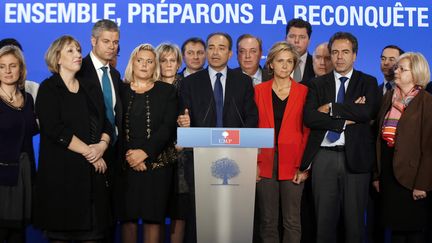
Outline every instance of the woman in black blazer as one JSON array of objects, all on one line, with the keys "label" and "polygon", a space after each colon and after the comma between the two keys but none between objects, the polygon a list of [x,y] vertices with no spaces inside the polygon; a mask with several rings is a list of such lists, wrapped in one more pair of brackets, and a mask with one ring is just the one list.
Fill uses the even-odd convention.
[{"label": "woman in black blazer", "polygon": [[39,165],[35,188],[35,204],[34,225],[44,230],[51,241],[91,241],[102,240],[111,218],[107,184],[104,172],[108,169],[102,156],[110,141],[108,134],[111,134],[112,128],[104,113],[100,112],[93,98],[88,95],[89,91],[80,83],[86,80],[78,80],[75,75],[80,70],[82,61],[80,44],[73,37],[63,36],[53,42],[47,51],[45,59],[49,69],[54,75],[43,81],[40,87],[36,102],[36,111],[40,124],[40,142]]}]

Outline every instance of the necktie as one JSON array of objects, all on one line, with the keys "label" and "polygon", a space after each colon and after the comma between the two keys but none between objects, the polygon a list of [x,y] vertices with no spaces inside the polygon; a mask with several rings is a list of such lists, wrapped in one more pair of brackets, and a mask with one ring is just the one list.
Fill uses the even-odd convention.
[{"label": "necktie", "polygon": [[111,86],[111,82],[108,75],[108,71],[106,66],[100,68],[103,72],[102,79],[102,89],[104,97],[105,109],[105,111],[106,115],[114,130],[113,134],[111,136],[111,142],[114,143],[116,139],[115,125],[115,121],[113,107],[112,90]]},{"label": "necktie", "polygon": [[252,76],[253,86],[259,85],[257,84],[260,84],[260,80],[257,79],[259,78],[253,77]]},{"label": "necktie", "polygon": [[[337,94],[337,98],[336,103],[342,103],[344,102],[345,92],[345,88],[344,83],[349,79],[346,77],[340,77],[339,79],[341,83]],[[329,130],[326,137],[332,143],[336,141],[340,138],[341,133],[332,131]]]},{"label": "necktie", "polygon": [[216,79],[213,92],[214,92],[214,98],[216,106],[216,127],[223,127],[223,90],[220,78],[221,78],[222,74],[223,73],[217,73],[216,75]]},{"label": "necktie", "polygon": [[300,82],[302,79],[302,75],[300,66],[302,61],[301,60],[300,58],[298,62],[298,63],[294,71],[293,77],[296,82]]},{"label": "necktie", "polygon": [[392,90],[393,88],[393,87],[390,82],[387,82],[385,85],[385,92],[383,93],[385,93]]}]

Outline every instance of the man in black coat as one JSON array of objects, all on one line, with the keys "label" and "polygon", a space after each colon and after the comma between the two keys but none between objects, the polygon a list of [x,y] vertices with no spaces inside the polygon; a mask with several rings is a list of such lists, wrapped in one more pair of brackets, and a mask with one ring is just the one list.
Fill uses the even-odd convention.
[{"label": "man in black coat", "polygon": [[[96,98],[100,104],[98,107],[105,107],[105,112],[113,127],[115,132],[110,134],[111,140],[108,150],[108,155],[113,156],[117,151],[118,138],[121,134],[122,114],[122,106],[119,93],[119,86],[121,82],[120,73],[113,67],[109,65],[109,61],[117,55],[117,53],[119,42],[119,29],[116,23],[110,20],[103,19],[97,22],[93,27],[91,41],[92,47],[91,51],[83,60],[81,69],[77,75],[85,80],[84,85],[92,87],[90,95]],[[108,75],[110,87],[105,88],[103,83],[104,69],[105,69]],[[115,157],[110,157],[107,162],[109,167],[114,165]],[[107,94],[109,91],[111,100],[107,99]]]},{"label": "man in black coat", "polygon": [[[103,157],[107,163],[108,169],[107,173],[108,177],[107,185],[111,187],[114,177],[114,173],[122,168],[120,161],[121,155],[120,153],[121,149],[119,139],[122,133],[122,105],[119,93],[119,87],[121,83],[121,77],[119,72],[113,67],[109,63],[111,59],[115,58],[118,52],[120,30],[116,23],[110,20],[104,19],[95,23],[92,30],[91,42],[92,48],[91,52],[83,59],[81,69],[77,75],[84,80],[83,85],[86,85],[89,89],[90,94],[98,103],[97,107],[104,110],[102,112],[106,115],[113,128],[113,132],[110,136],[110,143]],[[114,230],[107,238],[108,243],[114,241]]]},{"label": "man in black coat", "polygon": [[364,227],[364,214],[367,202],[371,170],[375,160],[375,145],[370,122],[375,118],[378,107],[378,88],[376,78],[353,69],[353,65],[356,58],[358,47],[357,40],[352,34],[344,32],[338,32],[331,37],[329,44],[332,62],[335,68],[334,72],[316,78],[310,83],[308,96],[304,109],[304,122],[311,130],[300,168],[301,171],[312,169],[312,188],[316,212],[317,224],[317,243],[337,242],[337,227],[340,215],[343,215],[342,221],[345,229],[345,242],[356,243],[363,242],[365,234]]},{"label": "man in black coat", "polygon": [[258,115],[256,106],[254,100],[254,92],[251,78],[243,73],[237,72],[227,67],[227,63],[232,54],[232,39],[228,34],[222,33],[213,33],[207,38],[206,51],[207,59],[209,64],[208,68],[197,72],[189,76],[183,80],[180,90],[180,95],[181,111],[187,109],[190,117],[190,127],[216,127],[217,116],[213,90],[218,73],[222,74],[220,78],[223,89],[223,127],[257,127]]},{"label": "man in black coat", "polygon": [[197,37],[192,37],[183,42],[181,47],[182,57],[183,57],[183,61],[185,65],[184,69],[178,73],[178,74],[182,80],[184,78],[195,72],[202,70],[205,64],[206,59],[205,54],[205,42],[201,38]]},{"label": "man in black coat", "polygon": [[[228,34],[216,32],[209,35],[206,41],[206,54],[209,66],[205,69],[194,73],[183,79],[180,88],[180,107],[182,115],[179,116],[178,121],[179,125],[183,127],[256,127],[258,123],[258,113],[256,105],[254,101],[254,91],[251,78],[241,72],[235,71],[227,67],[228,60],[232,55],[232,39]],[[191,209],[186,221],[185,242],[191,243],[196,242],[195,201],[194,196],[194,177],[193,164],[185,164],[185,175],[191,195],[190,204]]]},{"label": "man in black coat", "polygon": [[391,90],[395,87],[394,80],[394,72],[393,70],[397,60],[399,56],[403,54],[404,52],[401,48],[395,45],[388,45],[383,48],[381,53],[380,60],[381,58],[380,67],[381,71],[383,74],[384,78],[383,82],[379,85],[379,88],[380,96],[383,96],[386,92]]}]

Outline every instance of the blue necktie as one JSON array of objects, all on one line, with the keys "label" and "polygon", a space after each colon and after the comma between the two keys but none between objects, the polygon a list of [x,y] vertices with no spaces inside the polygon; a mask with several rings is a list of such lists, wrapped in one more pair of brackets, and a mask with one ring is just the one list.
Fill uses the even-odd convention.
[{"label": "blue necktie", "polygon": [[115,124],[115,120],[113,108],[112,90],[111,86],[111,82],[108,75],[108,71],[106,66],[100,68],[103,72],[102,79],[102,87],[104,98],[105,107],[105,111],[106,115],[114,130],[113,134],[111,136],[111,142],[114,143],[116,139]]},{"label": "blue necktie", "polygon": [[[346,77],[340,77],[339,79],[341,83],[337,94],[337,98],[336,103],[342,103],[344,102],[345,92],[345,88],[344,83],[349,79]],[[326,137],[332,143],[336,141],[340,138],[341,133],[332,131],[329,130]]]},{"label": "blue necktie", "polygon": [[392,84],[389,82],[388,81],[385,85],[386,91],[385,92],[391,91],[393,88]]},{"label": "blue necktie", "polygon": [[223,127],[223,90],[220,78],[221,80],[222,73],[217,73],[216,75],[216,79],[213,92],[214,92],[214,98],[216,106],[216,127]]}]

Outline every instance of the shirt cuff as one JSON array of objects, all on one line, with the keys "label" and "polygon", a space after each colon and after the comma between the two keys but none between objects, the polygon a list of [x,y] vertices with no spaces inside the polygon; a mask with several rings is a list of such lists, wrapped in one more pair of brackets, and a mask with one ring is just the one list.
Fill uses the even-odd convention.
[{"label": "shirt cuff", "polygon": [[329,115],[332,116],[333,116],[332,109],[332,103],[329,103]]}]

